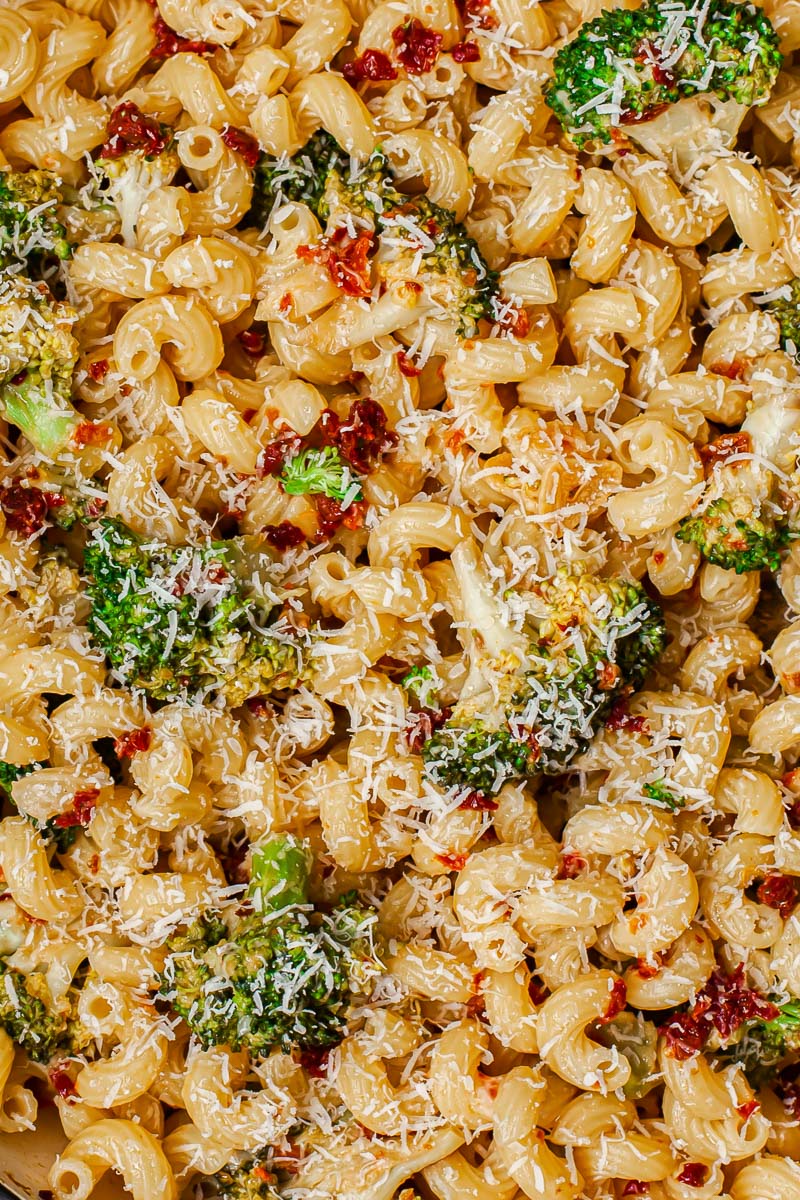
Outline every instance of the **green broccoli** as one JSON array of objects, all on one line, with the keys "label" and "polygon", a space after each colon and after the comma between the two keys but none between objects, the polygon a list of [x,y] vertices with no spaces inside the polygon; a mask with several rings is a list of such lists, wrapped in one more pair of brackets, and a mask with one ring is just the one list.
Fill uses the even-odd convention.
[{"label": "green broccoli", "polygon": [[340,502],[349,504],[363,499],[363,492],[358,477],[343,459],[335,447],[327,446],[321,449],[308,448],[285,461],[279,478],[284,491],[291,495],[321,494]]},{"label": "green broccoli", "polygon": [[59,179],[43,169],[20,172],[7,168],[0,171],[0,263],[7,265],[13,263],[30,264],[50,256],[63,260],[70,257],[72,248],[63,225],[57,220],[56,211],[62,200]]},{"label": "green broccoli", "polygon": [[109,199],[119,214],[123,241],[130,246],[135,245],[135,228],[143,203],[151,193],[170,183],[180,167],[172,128],[143,113],[133,101],[124,101],[113,110],[109,118],[105,142],[93,166],[100,188],[100,199]]},{"label": "green broccoli", "polygon": [[764,305],[764,309],[775,317],[780,327],[781,343],[784,349],[794,357],[800,356],[800,278],[795,277],[772,294],[770,300]]},{"label": "green broccoli", "polygon": [[395,278],[424,277],[426,290],[447,317],[458,313],[458,334],[472,336],[480,319],[498,320],[499,283],[497,273],[489,269],[476,243],[453,214],[422,195],[408,196],[396,189],[390,165],[380,147],[362,164],[350,157],[326,131],[319,132],[291,158],[262,158],[256,171],[256,200],[251,214],[263,224],[276,204],[288,200],[305,202],[321,220],[336,228],[350,224],[355,216],[373,226],[378,239],[377,275],[385,285]]},{"label": "green broccoli", "polygon": [[168,700],[180,695],[198,696],[217,690],[233,707],[258,694],[296,687],[308,674],[305,649],[297,629],[272,617],[281,602],[263,575],[266,559],[250,553],[244,542],[212,542],[202,546],[174,547],[140,537],[117,518],[99,520],[85,549],[84,562],[91,610],[88,621],[90,632],[117,674],[127,685],[142,689],[155,699]]},{"label": "green broccoli", "polygon": [[800,1001],[794,999],[776,1008],[777,1014],[773,1019],[747,1023],[744,1027],[741,1038],[730,1047],[727,1055],[741,1066],[754,1086],[758,1087],[770,1081],[791,1056],[800,1051]]},{"label": "green broccoli", "polygon": [[411,668],[401,680],[401,685],[408,694],[415,699],[420,706],[424,708],[431,707],[435,701],[438,686],[438,682],[429,666],[416,666]]},{"label": "green broccoli", "polygon": [[269,1165],[266,1155],[257,1155],[250,1157],[243,1157],[240,1162],[231,1162],[212,1176],[203,1180],[203,1194],[221,1200],[278,1200],[278,1194],[275,1188],[277,1180]]},{"label": "green broccoli", "polygon": [[574,145],[582,149],[589,143],[595,148],[624,140],[624,129],[656,116],[663,108],[688,96],[710,94],[748,106],[765,104],[783,62],[777,35],[761,8],[728,0],[716,0],[712,7],[683,0],[647,0],[640,9],[612,8],[580,27],[575,37],[558,51],[554,60],[554,75],[545,88],[545,99]]},{"label": "green broccoli", "polygon": [[266,1055],[274,1048],[323,1048],[335,1044],[343,1035],[351,995],[367,995],[380,968],[372,940],[376,914],[348,895],[329,913],[315,912],[308,901],[309,858],[303,844],[289,834],[277,836],[254,850],[248,898],[250,913],[228,921],[217,913],[208,913],[168,939],[168,954],[159,993],[184,1020],[204,1047],[223,1044],[248,1049],[253,1055]]},{"label": "green broccoli", "polygon": [[684,800],[666,787],[665,780],[661,779],[655,781],[643,783],[642,790],[644,795],[660,806],[675,811],[684,807]]},{"label": "green broccoli", "polygon": [[27,975],[0,960],[0,1025],[17,1045],[24,1049],[33,1062],[47,1062],[57,1054],[77,1053],[88,1039],[78,1022],[75,1005],[78,990],[71,988],[61,1003],[55,1004],[43,974],[33,972]]},{"label": "green broccoli", "polygon": [[754,507],[752,497],[746,494],[729,499],[722,497],[714,500],[698,514],[685,519],[676,533],[679,540],[695,544],[709,562],[738,574],[765,569],[775,572],[780,566],[782,553],[788,545],[792,536],[781,512],[773,514],[766,507]]},{"label": "green broccoli", "polygon": [[84,444],[107,439],[108,427],[87,421],[73,408],[70,397],[73,371],[79,354],[78,344],[71,331],[78,314],[70,307],[54,299],[44,283],[36,283],[20,275],[4,274],[0,276],[0,408],[4,417],[18,428],[38,451],[51,459],[63,452],[76,451]]},{"label": "green broccoli", "polygon": [[509,626],[501,604],[489,593],[488,584],[475,583],[474,563],[467,572],[456,553],[453,560],[470,620],[486,641],[491,633],[490,655],[479,664],[485,687],[469,688],[469,699],[459,701],[445,725],[423,744],[422,753],[428,775],[436,784],[495,795],[506,782],[542,773],[559,774],[587,746],[620,695],[641,686],[648,670],[663,650],[666,636],[662,613],[637,584],[616,579],[606,580],[562,571],[527,596],[515,593],[511,602],[525,615],[521,632]]}]

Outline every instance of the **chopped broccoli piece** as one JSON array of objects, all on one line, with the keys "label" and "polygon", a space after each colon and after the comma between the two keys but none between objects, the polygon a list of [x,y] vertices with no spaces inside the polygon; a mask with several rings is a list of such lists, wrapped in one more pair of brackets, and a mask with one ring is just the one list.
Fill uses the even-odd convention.
[{"label": "chopped broccoli piece", "polygon": [[290,200],[306,202],[321,220],[344,226],[355,216],[374,225],[379,245],[376,259],[378,275],[385,284],[397,276],[426,276],[427,293],[435,299],[447,315],[458,312],[458,334],[470,336],[481,319],[497,320],[498,274],[489,269],[478,247],[454,214],[422,195],[408,196],[396,189],[388,160],[379,147],[363,164],[349,157],[328,133],[320,131],[292,158],[263,157],[256,171],[256,197],[252,215],[262,224],[277,203]]},{"label": "chopped broccoli piece", "polygon": [[22,766],[18,766],[4,761],[0,761],[0,789],[7,800],[12,800],[12,794],[11,789],[14,782],[36,770],[41,766],[46,764],[38,763],[33,763]]},{"label": "chopped broccoli piece", "polygon": [[[429,776],[440,786],[466,788],[492,796],[507,782],[541,773],[561,774],[575,756],[587,746],[620,694],[641,686],[647,672],[663,650],[666,634],[661,612],[638,585],[621,580],[603,580],[561,571],[528,598],[516,597],[528,607],[524,660],[499,658],[493,666],[499,682],[489,695],[458,702],[445,726],[424,743],[422,753]],[[504,697],[497,702],[498,686]]]},{"label": "chopped broccoli piece", "polygon": [[0,262],[6,265],[16,263],[32,265],[45,257],[53,256],[60,260],[68,259],[73,251],[64,227],[56,218],[56,210],[62,199],[59,179],[44,170],[30,170],[25,173],[3,168],[0,172]]},{"label": "chopped broccoli piece", "polygon": [[713,500],[705,509],[683,521],[677,532],[678,540],[696,544],[708,561],[727,570],[733,570],[738,574],[766,569],[775,572],[780,566],[782,551],[787,547],[793,536],[781,513],[771,514],[756,500],[757,510],[752,497],[744,493],[729,500],[724,497]]},{"label": "chopped broccoli piece", "polygon": [[744,1027],[741,1038],[732,1045],[730,1056],[741,1066],[754,1086],[760,1086],[772,1079],[789,1057],[800,1051],[800,1001],[793,999],[777,1008],[777,1015],[772,1019],[749,1023]]},{"label": "chopped broccoli piece", "polygon": [[55,1004],[43,975],[36,973],[26,975],[0,960],[0,1025],[17,1045],[23,1048],[34,1062],[48,1062],[55,1054],[76,1053],[86,1042],[86,1037],[78,1022],[75,1009],[76,989],[71,989],[61,1004]]},{"label": "chopped broccoli piece", "polygon": [[204,1180],[204,1193],[220,1200],[278,1200],[278,1194],[275,1189],[277,1180],[269,1165],[266,1155],[254,1155],[256,1156],[243,1158],[241,1162],[228,1164],[212,1176]]},{"label": "chopped broccoli piece", "polygon": [[779,289],[772,299],[765,304],[764,309],[776,318],[780,327],[781,343],[784,349],[796,358],[800,355],[800,278],[795,277]]},{"label": "chopped broccoli piece", "polygon": [[657,1064],[658,1030],[654,1023],[644,1018],[642,1014],[625,1010],[607,1022],[594,1024],[591,1031],[591,1039],[608,1048],[614,1048],[629,1061],[631,1074],[623,1089],[625,1096],[632,1099],[639,1099],[657,1086],[659,1077]]},{"label": "chopped broccoli piece", "polygon": [[186,1022],[204,1047],[223,1044],[247,1049],[254,1055],[266,1055],[274,1048],[323,1048],[335,1044],[343,1035],[351,995],[367,995],[380,968],[372,940],[376,912],[359,904],[356,897],[344,897],[330,913],[315,912],[308,901],[308,855],[302,843],[289,834],[277,836],[254,850],[249,898],[252,911],[228,924],[219,914],[208,913],[168,940],[168,954],[159,993]]},{"label": "chopped broccoli piece", "polygon": [[[88,623],[95,642],[104,652],[112,667],[127,684],[162,700],[217,691],[234,707],[254,695],[295,687],[308,675],[305,651],[297,630],[272,619],[279,600],[268,597],[270,583],[242,578],[243,545],[235,542],[214,542],[201,546],[174,547],[140,538],[119,519],[104,519],[97,523],[84,555],[88,597],[92,606]],[[259,558],[258,568],[268,560]]]},{"label": "chopped broccoli piece", "polygon": [[94,164],[95,173],[99,177],[101,197],[109,199],[119,214],[123,239],[126,245],[134,246],[136,225],[143,203],[152,192],[170,183],[180,166],[172,128],[143,113],[133,101],[125,101],[116,107],[110,115],[105,142]]},{"label": "chopped broccoli piece", "polygon": [[286,461],[280,475],[280,482],[285,492],[291,495],[321,494],[341,502],[347,498],[351,504],[364,498],[358,478],[335,447],[327,446],[321,449],[307,448]]},{"label": "chopped broccoli piece", "polygon": [[642,789],[643,793],[657,804],[674,811],[684,807],[684,800],[676,795],[666,787],[665,779],[644,783]]},{"label": "chopped broccoli piece", "polygon": [[70,397],[73,371],[78,357],[78,345],[70,330],[78,316],[71,307],[53,298],[45,284],[33,282],[21,275],[0,275],[0,408],[8,421],[16,425],[37,450],[49,458],[54,458],[63,452],[77,449],[87,441],[96,441],[95,432],[104,439],[108,427],[92,425],[73,408]]},{"label": "chopped broccoli piece", "polygon": [[554,59],[554,74],[544,91],[547,102],[573,143],[580,149],[589,143],[599,146],[624,140],[624,129],[655,116],[666,106],[688,96],[708,93],[749,106],[765,103],[783,62],[776,33],[761,8],[728,0],[716,0],[711,8],[698,2],[649,0],[638,9],[613,8],[581,26],[573,39],[559,50]]},{"label": "chopped broccoli piece", "polygon": [[438,688],[438,682],[429,666],[416,666],[411,668],[401,680],[401,685],[417,702],[423,708],[431,707],[434,702]]}]

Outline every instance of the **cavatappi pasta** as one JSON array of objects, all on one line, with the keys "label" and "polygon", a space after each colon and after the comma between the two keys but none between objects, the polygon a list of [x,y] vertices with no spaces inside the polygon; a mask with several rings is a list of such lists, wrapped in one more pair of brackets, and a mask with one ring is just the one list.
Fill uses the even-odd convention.
[{"label": "cavatappi pasta", "polygon": [[108,1172],[137,1200],[796,1200],[800,1195],[800,71],[800,12],[794,0],[673,0],[614,8],[581,0],[0,0],[0,873],[0,1138],[9,1147],[54,1105],[65,1136],[46,1183],[53,1200],[87,1200]]}]

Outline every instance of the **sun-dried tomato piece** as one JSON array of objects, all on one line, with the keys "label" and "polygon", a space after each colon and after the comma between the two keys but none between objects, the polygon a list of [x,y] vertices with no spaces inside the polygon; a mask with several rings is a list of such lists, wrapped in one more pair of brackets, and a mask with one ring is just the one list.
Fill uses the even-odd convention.
[{"label": "sun-dried tomato piece", "polygon": [[287,459],[299,451],[301,444],[301,438],[296,434],[290,431],[281,434],[266,445],[259,456],[257,470],[259,477],[263,478],[269,475],[279,473]]},{"label": "sun-dried tomato piece", "polygon": [[366,49],[362,55],[344,65],[343,72],[344,78],[353,85],[363,81],[379,82],[390,81],[397,78],[398,72],[388,56],[382,51],[375,49]]},{"label": "sun-dried tomato piece", "polygon": [[269,544],[281,552],[294,548],[306,541],[306,535],[300,527],[289,521],[284,521],[277,525],[266,525],[263,531]]},{"label": "sun-dried tomato piece", "polygon": [[110,368],[110,364],[107,358],[92,360],[87,366],[87,371],[92,380],[99,383],[104,379]]},{"label": "sun-dried tomato piece", "polygon": [[168,127],[164,126],[154,117],[144,114],[133,101],[124,101],[114,108],[109,117],[106,134],[106,140],[100,151],[101,157],[109,159],[117,158],[131,151],[142,150],[149,156],[159,155],[165,149],[171,140],[172,134]]},{"label": "sun-dried tomato piece", "polygon": [[411,358],[406,355],[404,351],[401,350],[397,352],[398,366],[401,373],[408,378],[414,378],[421,374],[422,368],[416,365]]},{"label": "sun-dried tomato piece", "polygon": [[463,810],[482,811],[487,811],[492,812],[498,810],[498,802],[478,791],[471,791],[459,804],[459,809]]},{"label": "sun-dried tomato piece", "polygon": [[518,306],[507,306],[497,317],[497,325],[503,330],[510,332],[514,337],[523,338],[527,336],[530,331],[530,317],[526,309]]},{"label": "sun-dried tomato piece", "polygon": [[585,871],[588,865],[585,859],[577,853],[568,852],[562,854],[561,860],[556,877],[561,880],[568,880],[575,879]]},{"label": "sun-dried tomato piece", "polygon": [[408,751],[412,753],[419,753],[423,745],[436,731],[444,726],[452,711],[449,707],[439,709],[424,708],[408,712],[405,732],[405,740]]},{"label": "sun-dried tomato piece", "polygon": [[621,979],[615,980],[609,993],[609,999],[608,1004],[604,1013],[596,1022],[602,1025],[609,1023],[625,1009],[627,1001],[627,990],[625,982]]},{"label": "sun-dried tomato piece", "polygon": [[449,871],[459,872],[463,870],[469,858],[469,854],[462,854],[454,853],[433,856]]},{"label": "sun-dried tomato piece", "polygon": [[381,456],[394,448],[398,441],[397,434],[387,428],[388,423],[385,411],[377,401],[368,398],[354,401],[347,418],[342,422],[331,409],[325,410],[320,421],[320,429],[324,440],[329,444],[337,446],[342,456],[359,475],[369,474],[378,466]]},{"label": "sun-dried tomato piece", "polygon": [[48,511],[48,500],[43,491],[36,487],[26,487],[18,482],[0,489],[0,507],[5,515],[7,528],[25,538],[32,537],[41,530],[46,523]]},{"label": "sun-dried tomato piece", "polygon": [[696,1162],[690,1162],[685,1164],[677,1176],[677,1181],[691,1187],[699,1188],[705,1184],[709,1175],[708,1167],[704,1164]]},{"label": "sun-dried tomato piece", "polygon": [[757,887],[757,898],[759,902],[778,911],[781,917],[785,920],[790,916],[797,902],[798,896],[798,887],[797,882],[794,878],[777,873],[768,875]]},{"label": "sun-dried tomato piece", "polygon": [[394,28],[392,38],[397,50],[397,58],[410,74],[422,74],[431,70],[435,64],[441,49],[443,38],[442,34],[425,26],[418,18],[413,18]]},{"label": "sun-dried tomato piece", "polygon": [[65,1069],[59,1063],[48,1070],[48,1079],[53,1089],[58,1096],[68,1102],[72,1102],[77,1096],[77,1090],[73,1080]]},{"label": "sun-dried tomato piece", "polygon": [[259,142],[251,133],[227,123],[222,128],[221,137],[224,144],[233,151],[239,154],[248,166],[255,167],[261,155],[261,150]]},{"label": "sun-dried tomato piece", "polygon": [[744,981],[744,966],[740,963],[731,975],[719,968],[715,970],[703,989],[699,992],[692,1008],[671,1018],[661,1026],[661,1033],[665,1036],[668,1050],[676,1058],[684,1061],[702,1049],[712,1031],[716,1030],[722,1040],[727,1041],[745,1023],[752,1020],[770,1021],[777,1017],[779,1009],[754,989],[747,987]]},{"label": "sun-dried tomato piece", "polygon": [[645,717],[631,714],[628,710],[627,701],[624,697],[614,702],[606,722],[606,727],[611,730],[627,730],[638,733],[648,733],[648,726]]},{"label": "sun-dried tomato piece", "polygon": [[153,28],[156,40],[153,48],[149,54],[152,59],[160,61],[168,59],[178,53],[194,53],[202,56],[213,54],[216,49],[215,45],[202,41],[185,38],[178,34],[166,23],[159,13],[154,20]]},{"label": "sun-dried tomato piece", "polygon": [[152,728],[146,725],[123,735],[115,741],[114,746],[115,753],[119,759],[131,758],[137,753],[144,752],[149,749],[152,739]]},{"label": "sun-dried tomato piece", "polygon": [[238,340],[245,352],[254,357],[259,357],[264,354],[265,348],[265,335],[255,330],[243,330],[238,335]]},{"label": "sun-dried tomato piece", "polygon": [[476,42],[466,41],[458,43],[451,48],[450,53],[454,61],[460,63],[474,62],[479,61],[481,57],[480,48]]},{"label": "sun-dried tomato piece", "polygon": [[705,470],[708,474],[716,465],[721,464],[734,455],[752,452],[752,439],[747,431],[739,431],[724,434],[708,444],[699,448],[699,454]]},{"label": "sun-dried tomato piece", "polygon": [[499,24],[499,20],[490,10],[491,0],[456,0],[457,7],[467,30],[474,29],[495,29]]},{"label": "sun-dried tomato piece", "polygon": [[345,227],[335,229],[329,237],[325,237],[313,245],[300,246],[296,253],[302,260],[315,262],[324,267],[334,284],[347,295],[363,298],[370,295],[372,288],[370,273],[369,254],[374,241],[374,234],[367,230],[361,230],[354,239]]},{"label": "sun-dried tomato piece", "polygon": [[300,1053],[299,1058],[300,1064],[311,1078],[324,1078],[327,1074],[330,1055],[330,1049],[312,1048],[303,1049]]}]

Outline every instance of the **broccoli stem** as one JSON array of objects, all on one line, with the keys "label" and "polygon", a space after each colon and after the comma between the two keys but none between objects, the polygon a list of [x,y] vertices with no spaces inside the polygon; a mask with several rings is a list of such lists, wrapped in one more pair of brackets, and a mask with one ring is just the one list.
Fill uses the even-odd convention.
[{"label": "broccoli stem", "polygon": [[59,405],[54,391],[50,388],[37,371],[30,370],[19,383],[7,382],[0,390],[0,402],[7,420],[16,426],[39,452],[49,457],[55,456],[68,445],[73,434],[80,423],[80,417],[70,404],[67,408]]},{"label": "broccoli stem", "polygon": [[308,904],[308,889],[310,866],[308,853],[302,841],[290,834],[281,834],[257,846],[252,853],[250,894],[260,912],[276,912],[288,907],[297,907]]}]

